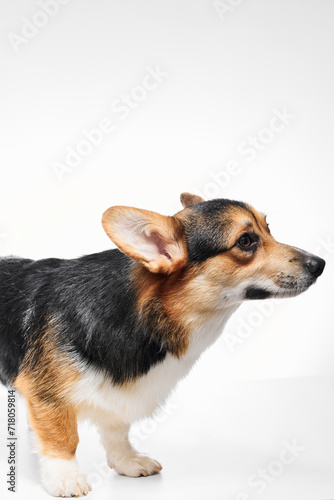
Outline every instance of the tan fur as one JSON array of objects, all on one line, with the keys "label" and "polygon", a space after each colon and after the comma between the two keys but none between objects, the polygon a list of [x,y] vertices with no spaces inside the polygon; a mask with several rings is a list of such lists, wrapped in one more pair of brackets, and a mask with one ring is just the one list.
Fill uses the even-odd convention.
[{"label": "tan fur", "polygon": [[234,207],[228,215],[232,220],[227,237],[227,246],[231,247],[243,233],[253,231],[260,236],[258,250],[254,253],[248,253],[241,250],[236,246],[227,251],[208,259],[200,265],[203,281],[207,283],[206,301],[213,294],[223,287],[236,287],[248,279],[253,277],[273,280],[279,286],[280,276],[292,274],[298,276],[300,272],[300,266],[297,259],[298,251],[293,247],[277,242],[268,230],[265,215],[250,207],[256,218],[249,213]]},{"label": "tan fur", "polygon": [[28,351],[19,374],[14,382],[14,386],[25,398],[27,405],[29,421],[36,434],[41,447],[41,453],[50,457],[70,460],[74,457],[79,439],[77,431],[77,409],[68,401],[75,384],[80,380],[80,376],[73,362],[57,349],[52,328],[49,327],[43,334],[41,346],[41,353],[37,360],[32,364],[31,359],[32,346]]},{"label": "tan fur", "polygon": [[[134,285],[137,291],[137,304],[139,313],[142,317],[151,313],[153,306],[155,314],[158,318],[161,306],[166,313],[167,311],[168,321],[165,328],[160,328],[164,335],[163,340],[175,356],[180,357],[186,353],[189,342],[189,333],[186,323],[180,317],[179,312],[177,307],[170,306],[170,299],[177,296],[180,288],[180,284],[185,282],[185,273],[184,269],[175,272],[170,276],[164,276],[151,273],[141,266],[135,266],[133,274]],[[165,315],[161,315],[160,322],[166,321]],[[156,302],[156,306],[152,305]]]},{"label": "tan fur", "polygon": [[205,271],[205,263],[198,265],[189,265],[170,276],[153,275],[140,266],[135,267],[133,278],[137,292],[137,306],[140,314],[145,314],[147,305],[154,299],[158,298],[171,323],[175,328],[166,329],[166,335],[164,341],[175,356],[180,357],[184,356],[188,349],[191,338],[191,332],[202,323],[206,322],[215,312],[217,307],[217,288],[213,279]]},{"label": "tan fur", "polygon": [[202,198],[202,197],[185,192],[186,193],[182,193],[180,197],[181,204],[185,207],[189,205],[198,203],[206,201]]}]

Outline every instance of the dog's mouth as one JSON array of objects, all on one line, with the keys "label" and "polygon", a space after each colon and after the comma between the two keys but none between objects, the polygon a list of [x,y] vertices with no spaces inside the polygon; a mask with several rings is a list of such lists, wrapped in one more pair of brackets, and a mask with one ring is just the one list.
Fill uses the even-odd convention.
[{"label": "dog's mouth", "polygon": [[246,289],[245,295],[245,299],[248,300],[260,300],[268,298],[272,296],[272,292],[264,288],[256,287],[250,287]]},{"label": "dog's mouth", "polygon": [[316,282],[317,278],[299,278],[289,275],[283,275],[282,273],[275,282],[272,290],[270,285],[265,287],[251,286],[246,289],[245,294],[245,300],[261,300],[269,298],[277,298],[294,297],[306,291],[310,286]]}]

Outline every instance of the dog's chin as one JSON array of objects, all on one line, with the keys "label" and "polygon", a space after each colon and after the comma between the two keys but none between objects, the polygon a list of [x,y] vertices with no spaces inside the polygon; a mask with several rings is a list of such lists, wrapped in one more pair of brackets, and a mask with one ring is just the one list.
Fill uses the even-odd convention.
[{"label": "dog's chin", "polygon": [[291,288],[279,290],[272,294],[272,298],[289,298],[297,296],[301,294],[306,291],[309,287],[310,286],[306,286],[304,287],[298,287],[291,289]]},{"label": "dog's chin", "polygon": [[305,279],[295,282],[289,286],[282,286],[277,290],[275,294],[273,294],[273,297],[277,298],[294,297],[299,295],[306,291],[312,285],[317,281],[317,277],[312,279]]},{"label": "dog's chin", "polygon": [[306,282],[301,283],[291,287],[282,287],[274,293],[273,293],[272,297],[275,298],[286,298],[298,296],[308,290],[308,288],[316,282],[316,278],[315,280],[311,280]]}]

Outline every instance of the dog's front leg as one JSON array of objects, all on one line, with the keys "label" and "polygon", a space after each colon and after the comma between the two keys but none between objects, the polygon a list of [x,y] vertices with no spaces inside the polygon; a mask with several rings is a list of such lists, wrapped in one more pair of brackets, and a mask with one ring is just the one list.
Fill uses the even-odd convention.
[{"label": "dog's front leg", "polygon": [[77,432],[77,426],[76,415],[74,409],[59,402],[53,405],[40,400],[36,397],[30,397],[25,393],[29,419],[29,423],[37,440],[39,455],[42,482],[49,494],[56,497],[77,497],[86,495],[92,489],[85,475],[80,469],[76,459],[76,450],[79,440]]},{"label": "dog's front leg", "polygon": [[140,455],[136,451],[131,445],[128,437],[129,429],[129,425],[121,424],[99,423],[98,428],[99,426],[103,446],[106,448],[108,465],[116,470],[119,474],[131,477],[147,476],[159,473],[163,467],[158,462],[146,456]]}]

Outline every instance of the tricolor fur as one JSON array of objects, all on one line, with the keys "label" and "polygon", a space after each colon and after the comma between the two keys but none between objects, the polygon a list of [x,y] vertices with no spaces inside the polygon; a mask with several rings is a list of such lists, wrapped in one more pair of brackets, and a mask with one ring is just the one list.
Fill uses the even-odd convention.
[{"label": "tricolor fur", "polygon": [[120,473],[131,476],[159,473],[161,467],[158,462],[138,455],[128,442],[128,430],[132,422],[151,414],[162,404],[180,379],[186,375],[203,351],[217,339],[229,317],[244,300],[293,296],[306,290],[324,270],[325,261],[296,248],[278,243],[271,235],[264,215],[244,203],[222,199],[206,201],[185,192],[181,197],[184,209],[172,217],[128,207],[112,207],[104,213],[102,221],[105,231],[119,248],[71,260],[49,259],[36,261],[13,257],[0,259],[0,332],[1,338],[0,379],[5,384],[14,386],[26,399],[30,423],[36,435],[41,455],[42,480],[47,490],[55,496],[79,496],[87,493],[90,487],[77,465],[75,455],[78,442],[77,419],[89,417],[98,425],[107,453],[108,464]]}]

